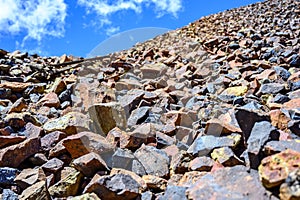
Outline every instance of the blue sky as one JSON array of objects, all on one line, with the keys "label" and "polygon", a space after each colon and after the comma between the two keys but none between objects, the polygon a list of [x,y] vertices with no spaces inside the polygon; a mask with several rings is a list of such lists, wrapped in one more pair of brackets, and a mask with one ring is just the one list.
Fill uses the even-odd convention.
[{"label": "blue sky", "polygon": [[18,49],[32,53],[37,53],[43,56],[59,56],[65,53],[71,55],[86,57],[88,53],[100,43],[115,34],[137,28],[150,27],[155,27],[171,29],[179,28],[200,18],[200,17],[260,1],[257,0],[154,0],[0,0],[0,48],[11,51]]}]

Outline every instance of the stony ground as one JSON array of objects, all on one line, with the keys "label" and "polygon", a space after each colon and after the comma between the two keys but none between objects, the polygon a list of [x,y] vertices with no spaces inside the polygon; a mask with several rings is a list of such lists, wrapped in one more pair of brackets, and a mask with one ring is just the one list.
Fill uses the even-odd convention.
[{"label": "stony ground", "polygon": [[300,0],[271,0],[205,17],[182,28],[137,45],[132,49],[97,58],[87,59],[66,56],[45,58],[17,51],[13,52],[0,51],[0,188],[1,198],[6,200],[19,199],[35,200],[40,199],[141,199],[145,200],[186,199],[300,199]]}]

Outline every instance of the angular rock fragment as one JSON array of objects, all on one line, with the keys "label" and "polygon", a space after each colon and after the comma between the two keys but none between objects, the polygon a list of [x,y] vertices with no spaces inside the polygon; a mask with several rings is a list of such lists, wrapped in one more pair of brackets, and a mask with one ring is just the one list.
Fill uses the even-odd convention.
[{"label": "angular rock fragment", "polygon": [[169,173],[169,158],[165,152],[161,150],[155,148],[155,147],[143,145],[134,153],[134,156],[138,159],[145,169],[146,173],[150,175],[154,175],[159,177],[163,177],[168,175]]},{"label": "angular rock fragment", "polygon": [[289,173],[296,169],[300,167],[300,153],[289,149],[286,150],[281,152],[265,158],[262,160],[260,165],[258,169],[259,171],[260,178],[263,184],[266,188],[272,188],[278,186],[283,183],[286,178],[288,177]]},{"label": "angular rock fragment", "polygon": [[175,200],[187,200],[186,193],[187,188],[186,187],[178,186],[168,186],[166,189],[166,190],[162,196],[157,199],[162,200],[172,200],[170,199]]},{"label": "angular rock fragment", "polygon": [[190,162],[189,165],[189,169],[193,171],[210,171],[212,168],[214,164],[214,160],[209,157],[205,156],[200,156],[202,157],[197,157]]},{"label": "angular rock fragment", "polygon": [[38,182],[47,180],[46,179],[46,176],[42,169],[41,168],[31,169],[30,168],[22,170],[20,174],[18,174],[14,180],[17,185],[23,190],[33,185]]},{"label": "angular rock fragment", "polygon": [[44,130],[48,133],[50,132],[59,131],[65,132],[66,134],[70,135],[78,133],[82,131],[90,130],[89,129],[89,121],[85,114],[75,112],[71,112],[61,117],[56,119],[50,120],[43,125]]},{"label": "angular rock fragment", "polygon": [[167,180],[164,179],[153,175],[146,175],[142,176],[143,181],[144,181],[149,189],[157,191],[164,191],[166,189],[167,185]]},{"label": "angular rock fragment", "polygon": [[300,170],[299,168],[296,170],[291,172],[288,176],[285,181],[280,187],[280,199],[284,200],[288,200],[299,199],[300,197],[300,189],[299,185],[300,185],[299,181],[300,175]]},{"label": "angular rock fragment", "polygon": [[15,183],[14,180],[19,172],[17,169],[7,167],[3,167],[1,168],[0,169],[0,185],[2,186],[9,185],[13,185]]},{"label": "angular rock fragment", "polygon": [[[236,167],[226,168],[220,169],[212,173],[208,173],[200,178],[199,177],[198,181],[189,188],[188,188],[186,192],[188,199],[208,199],[212,198],[219,199],[268,199],[267,192],[261,184],[258,177],[257,173],[248,173],[246,167],[240,166],[234,166]],[[247,183],[247,187],[244,187],[245,180]]]},{"label": "angular rock fragment", "polygon": [[38,182],[24,190],[20,196],[19,197],[20,199],[29,200],[49,200],[51,199],[49,193],[47,189],[46,183],[45,181],[41,181],[39,182]]},{"label": "angular rock fragment", "polygon": [[243,163],[243,161],[239,159],[229,147],[222,147],[217,149],[214,149],[210,156],[215,160],[217,161],[224,166],[227,167],[238,165],[242,165]]}]

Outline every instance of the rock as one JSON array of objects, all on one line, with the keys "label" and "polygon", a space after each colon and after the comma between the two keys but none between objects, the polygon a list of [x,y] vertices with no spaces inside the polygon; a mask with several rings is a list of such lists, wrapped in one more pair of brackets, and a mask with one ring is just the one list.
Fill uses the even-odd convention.
[{"label": "rock", "polygon": [[188,171],[190,161],[193,159],[192,155],[188,153],[185,151],[181,151],[179,152],[173,156],[172,157],[170,165],[170,169],[171,173],[178,174],[183,174]]},{"label": "rock", "polygon": [[166,190],[162,196],[157,199],[160,200],[187,200],[186,194],[185,194],[187,189],[186,187],[176,186],[168,186],[166,189]]},{"label": "rock", "polygon": [[40,139],[38,138],[29,138],[18,144],[13,145],[0,150],[0,166],[5,167],[3,166],[10,167],[17,167],[26,159],[36,153],[40,150]]},{"label": "rock", "polygon": [[27,108],[28,107],[26,103],[26,102],[22,96],[21,98],[20,98],[15,102],[14,103],[9,110],[8,113],[17,112],[22,112],[22,110]]},{"label": "rock", "polygon": [[296,170],[291,172],[288,176],[285,181],[280,187],[280,199],[285,200],[299,199],[300,197],[299,179],[300,177],[300,170],[299,168]]},{"label": "rock", "polygon": [[210,156],[215,160],[221,164],[226,167],[230,166],[241,165],[243,164],[243,161],[239,159],[229,147],[222,147],[217,149],[214,149]]},{"label": "rock", "polygon": [[128,170],[134,172],[139,175],[145,175],[146,173],[144,168],[140,162],[136,159],[132,152],[126,149],[122,149],[118,148],[115,152],[112,157],[112,167],[115,168],[120,168]]},{"label": "rock", "polygon": [[115,147],[124,148],[126,148],[126,146],[129,142],[130,135],[126,132],[121,130],[121,129],[117,127],[109,131],[109,132],[106,137],[107,141]]},{"label": "rock", "polygon": [[262,121],[260,122],[256,122],[253,127],[250,136],[247,141],[247,151],[249,156],[251,167],[256,169],[259,165],[262,158],[262,154],[261,156],[263,146],[269,141],[272,140],[279,140],[279,132],[274,128],[270,122],[266,121]]},{"label": "rock", "polygon": [[164,179],[153,175],[144,175],[142,178],[145,183],[146,183],[147,187],[151,190],[160,191],[164,191],[166,189],[168,181]]},{"label": "rock", "polygon": [[265,158],[262,160],[260,165],[258,169],[261,181],[266,188],[272,188],[278,186],[280,186],[288,176],[290,172],[300,167],[300,161],[299,163],[300,157],[300,153],[289,149],[286,150],[281,152]]},{"label": "rock", "polygon": [[74,159],[89,153],[92,152],[99,154],[101,157],[110,168],[111,164],[111,156],[113,155],[114,151],[114,147],[109,143],[107,141],[103,136],[90,132],[81,132],[81,133],[69,136],[66,138],[62,140],[62,144]]},{"label": "rock", "polygon": [[0,84],[0,88],[10,89],[13,92],[21,92],[23,91],[30,86],[32,86],[32,83],[28,83],[14,82],[5,82]]},{"label": "rock", "polygon": [[77,193],[80,187],[80,184],[83,178],[83,176],[80,172],[76,171],[69,173],[65,178],[63,178],[58,182],[52,186],[48,189],[50,194],[52,198],[59,198],[71,196],[75,196]]},{"label": "rock", "polygon": [[235,140],[229,137],[217,137],[210,135],[206,135],[204,136],[198,136],[191,146],[189,148],[187,151],[189,153],[193,155],[201,156],[205,156],[209,154],[213,149],[221,147],[231,147],[235,146],[236,142]]},{"label": "rock", "polygon": [[[251,173],[247,173],[247,168],[242,166],[237,166],[233,167],[220,169],[212,173],[208,173],[200,178],[197,182],[187,189],[186,192],[188,199],[212,199],[210,198],[219,199],[259,199],[263,200],[268,198],[266,191],[260,183],[258,176],[255,172]],[[244,187],[245,180],[247,183],[247,187]]]},{"label": "rock", "polygon": [[236,109],[236,111],[235,115],[238,123],[242,131],[244,139],[244,141],[247,141],[250,135],[251,131],[253,127],[256,122],[265,121],[270,121],[269,115],[261,110],[259,106],[253,103],[250,103],[240,108]]},{"label": "rock", "polygon": [[63,168],[64,162],[60,160],[57,158],[53,158],[47,162],[40,167],[46,172],[44,173],[51,173],[55,174],[60,170]]},{"label": "rock", "polygon": [[8,146],[14,145],[24,141],[27,138],[24,136],[1,136],[0,134],[0,141],[1,141],[0,145],[0,149],[3,148],[7,147]]},{"label": "rock", "polygon": [[94,193],[87,193],[79,196],[73,197],[68,198],[68,200],[102,200]]},{"label": "rock", "polygon": [[177,183],[176,185],[186,187],[188,188],[189,187],[196,183],[200,178],[207,174],[207,172],[191,171],[190,172],[186,172],[180,179]]},{"label": "rock", "polygon": [[3,200],[19,200],[18,195],[16,193],[9,189],[3,189],[2,194],[1,196],[0,194],[0,198]]},{"label": "rock", "polygon": [[46,179],[46,176],[42,169],[40,168],[33,169],[30,168],[22,170],[20,174],[18,174],[14,180],[17,185],[23,190],[24,190],[29,187],[33,185],[38,182],[47,180]]},{"label": "rock", "polygon": [[142,78],[145,79],[154,79],[160,77],[165,74],[167,70],[167,66],[165,64],[161,63],[158,63],[154,64],[147,64],[141,67],[140,69],[142,73]]},{"label": "rock", "polygon": [[116,174],[112,175],[100,176],[96,174],[91,181],[85,188],[83,192],[85,193],[89,193],[93,192],[97,194],[100,198],[100,199],[115,200],[135,199],[139,197],[139,193],[141,190],[141,185],[131,176],[127,174]]},{"label": "rock", "polygon": [[291,99],[291,100],[283,104],[282,108],[285,109],[289,110],[296,109],[300,107],[300,98],[294,98],[296,99]]},{"label": "rock", "polygon": [[151,146],[142,145],[134,154],[134,156],[138,159],[145,169],[146,173],[150,175],[154,175],[160,177],[164,177],[168,175],[169,173],[169,159],[166,153],[163,151]]},{"label": "rock", "polygon": [[127,92],[124,96],[120,97],[120,105],[124,108],[125,112],[125,116],[128,117],[133,110],[137,108],[139,104],[142,99],[142,98],[145,93],[143,90],[142,90],[134,89],[136,90],[131,90]]},{"label": "rock", "polygon": [[46,163],[47,161],[48,163],[48,160],[46,156],[47,155],[45,155],[41,153],[37,153],[32,156],[28,158],[28,161],[32,164],[36,166],[40,166]]},{"label": "rock", "polygon": [[264,154],[269,156],[274,154],[279,153],[288,149],[289,149],[300,152],[300,142],[299,142],[296,140],[290,140],[286,141],[271,141],[267,142],[264,146]]},{"label": "rock", "polygon": [[132,126],[139,124],[140,124],[146,120],[149,115],[149,113],[150,107],[144,106],[142,107],[140,107],[132,111],[131,115],[130,116],[127,121],[127,124],[129,127]]},{"label": "rock", "polygon": [[73,159],[72,166],[79,171],[84,175],[88,177],[92,177],[98,171],[107,171],[108,169],[108,168],[105,162],[101,157],[99,154],[93,152],[86,154],[74,160]]},{"label": "rock", "polygon": [[11,185],[15,184],[14,180],[19,172],[17,169],[7,167],[3,167],[1,168],[0,169],[0,185],[3,186],[7,185]]},{"label": "rock", "polygon": [[112,168],[112,171],[111,169],[110,175],[119,174],[125,174],[129,175],[136,181],[140,184],[142,188],[140,189],[143,191],[145,191],[147,189],[147,185],[146,184],[142,178],[143,177],[141,177],[134,172],[119,168]]},{"label": "rock", "polygon": [[33,185],[32,185],[23,191],[19,198],[23,200],[49,200],[51,199],[47,190],[46,183],[45,181],[42,181],[38,182]]},{"label": "rock", "polygon": [[67,137],[67,134],[63,132],[58,131],[54,131],[54,132],[49,133],[45,135],[45,136],[41,138],[41,147],[44,151],[48,151],[60,141],[66,137]]},{"label": "rock", "polygon": [[229,123],[224,122],[218,119],[215,119],[215,118],[206,122],[205,131],[206,134],[209,135],[217,136],[226,135],[233,133],[240,133],[242,132],[241,129]]},{"label": "rock", "polygon": [[60,101],[56,93],[49,93],[47,94],[41,99],[37,102],[38,105],[43,106],[52,107],[59,108],[60,104]]},{"label": "rock", "polygon": [[274,110],[272,110],[269,112],[271,123],[273,126],[279,128],[281,130],[286,130],[288,128],[288,124],[291,119],[287,116],[282,111],[278,109]]},{"label": "rock", "polygon": [[288,123],[288,127],[292,132],[293,133],[297,135],[300,135],[300,120],[293,120]]},{"label": "rock", "polygon": [[277,83],[265,83],[267,84],[262,84],[258,92],[259,97],[260,96],[264,94],[276,94],[282,92],[285,88],[283,84]]},{"label": "rock", "polygon": [[212,168],[214,164],[213,158],[212,160],[210,157],[204,156],[200,156],[202,157],[197,157],[190,162],[189,165],[189,169],[193,171],[210,171]]},{"label": "rock", "polygon": [[90,107],[89,108],[89,113],[93,122],[95,129],[98,133],[104,136],[106,136],[110,130],[111,130],[116,127],[122,128],[126,128],[126,117],[124,109],[121,107],[119,103],[113,102],[109,102],[111,103],[106,103],[96,104]]},{"label": "rock", "polygon": [[68,135],[79,133],[79,132],[89,130],[89,121],[86,115],[76,112],[70,112],[63,116],[56,119],[54,119],[50,120],[43,125],[44,130],[48,133],[50,132],[59,131],[64,132]]},{"label": "rock", "polygon": [[0,99],[8,99],[10,97],[12,92],[11,89],[4,88],[0,88]]}]

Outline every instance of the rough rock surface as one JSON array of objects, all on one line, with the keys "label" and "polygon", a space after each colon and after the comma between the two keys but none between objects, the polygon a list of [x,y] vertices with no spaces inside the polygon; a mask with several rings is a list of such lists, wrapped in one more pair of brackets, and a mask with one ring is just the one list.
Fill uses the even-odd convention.
[{"label": "rough rock surface", "polygon": [[18,51],[10,52],[0,49],[0,198],[13,199],[167,199],[299,199],[300,91],[300,0],[267,0],[258,3],[206,16],[181,28],[136,45],[130,49],[95,58],[79,58],[65,55],[61,56],[43,57]]}]

